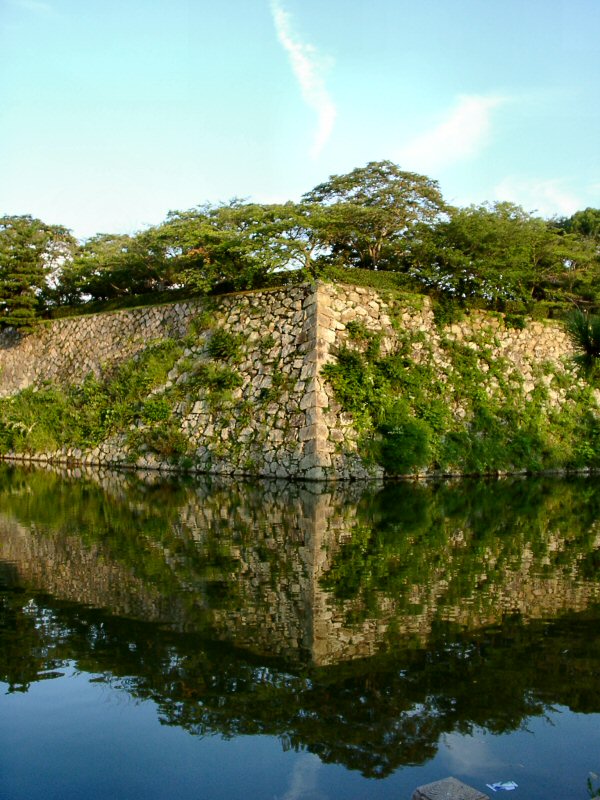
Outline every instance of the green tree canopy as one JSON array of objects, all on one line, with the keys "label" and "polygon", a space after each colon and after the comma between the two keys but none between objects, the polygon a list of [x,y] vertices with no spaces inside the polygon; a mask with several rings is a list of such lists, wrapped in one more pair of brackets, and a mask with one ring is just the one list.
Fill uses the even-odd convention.
[{"label": "green tree canopy", "polygon": [[569,218],[562,218],[557,221],[557,227],[561,228],[569,233],[575,233],[594,240],[600,247],[600,209],[588,208],[578,211]]},{"label": "green tree canopy", "polygon": [[331,248],[332,259],[354,266],[373,269],[397,268],[401,257],[408,248],[408,240],[418,224],[430,224],[439,219],[447,209],[436,181],[415,173],[403,171],[390,161],[371,162],[344,175],[334,175],[302,197],[306,203],[319,203],[328,209],[319,226],[320,237],[323,244]]},{"label": "green tree canopy", "polygon": [[570,297],[597,266],[594,248],[580,236],[561,231],[541,218],[526,212],[519,206],[504,201],[458,209],[427,232],[413,248],[410,257],[413,275],[423,284],[442,293],[461,300],[478,296],[493,305],[501,305],[508,300],[529,301]]},{"label": "green tree canopy", "polygon": [[4,216],[0,218],[0,325],[14,327],[26,332],[30,329],[43,308],[44,292],[48,289],[47,282],[70,257],[76,243],[66,228],[56,225],[49,225],[28,215],[18,216]]},{"label": "green tree canopy", "polygon": [[59,287],[60,300],[65,303],[76,303],[87,297],[96,300],[104,300],[127,295],[143,294],[170,288],[175,280],[173,265],[163,244],[157,235],[156,229],[152,228],[134,235],[120,234],[98,234],[87,241],[79,248],[72,262],[64,268]]}]

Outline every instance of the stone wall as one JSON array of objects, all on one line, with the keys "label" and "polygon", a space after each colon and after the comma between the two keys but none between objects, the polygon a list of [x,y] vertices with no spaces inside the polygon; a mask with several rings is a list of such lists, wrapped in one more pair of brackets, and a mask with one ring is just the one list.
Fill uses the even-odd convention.
[{"label": "stone wall", "polygon": [[60,320],[39,325],[31,335],[20,337],[10,329],[0,333],[0,397],[9,396],[32,385],[38,385],[46,381],[57,381],[61,383],[79,383],[90,373],[98,376],[105,367],[122,362],[135,356],[151,342],[169,337],[181,337],[187,332],[190,322],[202,309],[199,303],[178,303]]},{"label": "stone wall", "polygon": [[[565,401],[567,389],[554,385],[551,374],[540,375],[539,364],[551,363],[554,374],[567,372],[572,351],[568,337],[558,323],[529,321],[522,331],[507,327],[499,315],[476,311],[441,331],[435,323],[431,304],[427,297],[392,299],[369,288],[320,284],[225,296],[217,300],[179,303],[64,320],[44,325],[22,340],[6,332],[0,336],[0,396],[11,396],[23,388],[49,381],[77,384],[89,373],[99,374],[108,367],[134,357],[151,343],[166,339],[187,337],[188,345],[171,372],[167,384],[156,391],[168,393],[174,385],[184,385],[199,364],[210,362],[207,347],[215,328],[223,328],[242,339],[241,355],[234,367],[242,381],[225,402],[215,404],[207,392],[194,387],[173,409],[173,416],[190,444],[192,469],[201,472],[312,479],[362,479],[382,476],[382,468],[366,464],[357,453],[358,434],[352,417],[341,410],[322,374],[322,367],[333,359],[337,348],[348,342],[347,322],[359,319],[367,329],[383,333],[382,353],[391,352],[401,336],[414,335],[410,345],[413,360],[428,359],[442,378],[449,365],[443,342],[459,341],[477,351],[485,339],[485,358],[480,358],[483,373],[490,358],[503,359],[507,372],[517,375],[526,397],[531,396],[540,380],[548,390],[549,402],[559,407]],[[132,452],[126,431],[89,451],[70,449],[28,456],[8,454],[12,457],[43,461],[169,469],[174,466],[150,451]],[[495,389],[493,374],[484,388],[491,394]],[[459,419],[464,412],[458,404],[452,411]],[[198,331],[191,345],[189,332]]]}]

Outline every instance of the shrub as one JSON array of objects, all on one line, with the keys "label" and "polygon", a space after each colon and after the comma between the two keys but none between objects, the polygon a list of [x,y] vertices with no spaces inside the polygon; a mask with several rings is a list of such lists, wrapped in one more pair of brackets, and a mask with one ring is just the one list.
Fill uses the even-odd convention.
[{"label": "shrub", "polygon": [[143,421],[148,423],[155,422],[160,422],[168,420],[172,412],[171,406],[167,398],[163,396],[153,396],[146,400],[143,405],[141,411],[141,417]]},{"label": "shrub", "polygon": [[516,330],[521,330],[525,329],[527,322],[526,318],[522,314],[514,313],[506,313],[504,317],[504,322],[506,327],[512,328]]},{"label": "shrub", "polygon": [[431,453],[429,426],[422,420],[408,417],[397,419],[392,415],[377,427],[382,438],[379,461],[388,475],[404,475],[428,464]]},{"label": "shrub", "polygon": [[233,361],[237,359],[239,355],[241,346],[241,337],[222,328],[217,328],[212,334],[208,342],[207,349],[208,354],[214,359],[222,361]]},{"label": "shrub", "polygon": [[594,361],[600,357],[600,316],[594,315],[589,315],[579,310],[577,310],[570,315],[566,322],[566,328],[574,347],[581,352],[577,357],[578,362],[588,365],[592,365]]}]

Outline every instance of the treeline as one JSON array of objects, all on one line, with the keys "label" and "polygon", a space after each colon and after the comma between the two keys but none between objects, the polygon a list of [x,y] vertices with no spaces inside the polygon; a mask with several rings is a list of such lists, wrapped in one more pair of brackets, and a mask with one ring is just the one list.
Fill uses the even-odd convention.
[{"label": "treeline", "polygon": [[542,305],[544,315],[575,307],[594,311],[600,308],[600,209],[587,208],[568,218],[544,219],[506,202],[458,208],[445,203],[436,180],[403,170],[389,161],[372,162],[345,175],[335,175],[305,194],[299,203],[259,204],[237,199],[223,205],[205,205],[186,211],[171,211],[164,222],[133,235],[101,233],[79,244],[67,229],[26,216],[0,217],[0,325],[28,329],[36,319],[69,307],[84,307],[96,302],[182,292],[203,294],[258,288],[317,277],[347,279],[363,270],[393,277],[395,285],[431,294],[441,301],[528,313]]}]

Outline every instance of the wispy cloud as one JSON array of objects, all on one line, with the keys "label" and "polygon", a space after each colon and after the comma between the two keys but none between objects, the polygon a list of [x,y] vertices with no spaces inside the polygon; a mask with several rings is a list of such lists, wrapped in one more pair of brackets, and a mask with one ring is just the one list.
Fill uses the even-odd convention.
[{"label": "wispy cloud", "polygon": [[13,5],[35,13],[39,13],[48,14],[53,12],[53,7],[48,3],[44,2],[41,0],[11,0],[12,4]]},{"label": "wispy cloud", "polygon": [[325,799],[326,795],[317,789],[318,773],[322,766],[320,760],[315,755],[309,754],[304,754],[297,759],[294,766],[288,790],[281,800],[303,800],[303,798],[313,800]]},{"label": "wispy cloud", "polygon": [[478,155],[488,143],[491,131],[491,119],[493,110],[507,101],[505,97],[469,95],[459,97],[456,104],[441,122],[431,129],[417,136],[400,150],[398,160],[406,169],[417,169],[425,171],[435,171],[459,161],[471,159]]},{"label": "wispy cloud", "polygon": [[534,211],[543,216],[564,215],[569,216],[585,206],[585,200],[577,196],[566,188],[564,181],[556,179],[541,180],[507,176],[494,188],[494,199],[512,202],[522,206],[526,211]]},{"label": "wispy cloud", "polygon": [[333,130],[336,114],[336,107],[328,92],[325,82],[324,73],[331,63],[331,59],[324,59],[312,45],[301,41],[294,32],[290,15],[282,6],[280,0],[271,0],[271,11],[278,39],[288,55],[292,70],[298,82],[302,96],[307,105],[316,112],[318,121],[317,129],[311,149],[311,156],[315,158],[320,154],[330,137]]},{"label": "wispy cloud", "polygon": [[451,774],[461,773],[480,774],[489,774],[501,767],[507,767],[506,762],[501,761],[497,756],[493,754],[486,740],[479,737],[469,737],[456,734],[446,734],[443,738],[443,748],[440,753],[446,766]]}]

